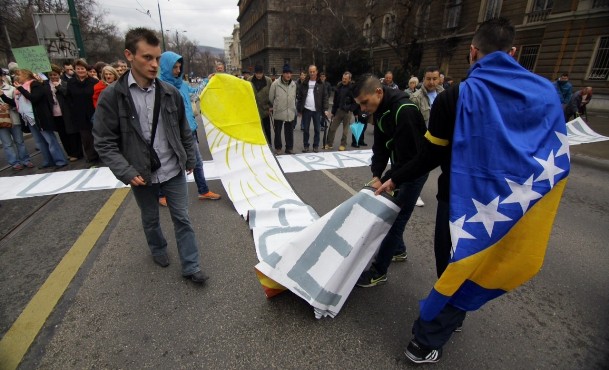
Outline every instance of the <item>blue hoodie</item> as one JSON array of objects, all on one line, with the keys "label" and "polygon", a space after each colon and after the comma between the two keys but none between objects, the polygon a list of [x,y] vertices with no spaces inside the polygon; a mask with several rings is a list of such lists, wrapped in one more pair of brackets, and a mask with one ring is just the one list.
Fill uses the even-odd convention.
[{"label": "blue hoodie", "polygon": [[[192,108],[190,97],[191,94],[195,92],[188,84],[184,82],[182,78],[184,73],[183,66],[184,66],[183,57],[171,51],[167,51],[162,54],[160,60],[160,80],[169,83],[178,89],[183,98],[185,107],[185,111],[191,130],[195,131],[198,127]],[[173,77],[173,67],[178,60],[182,66],[178,77]]]}]

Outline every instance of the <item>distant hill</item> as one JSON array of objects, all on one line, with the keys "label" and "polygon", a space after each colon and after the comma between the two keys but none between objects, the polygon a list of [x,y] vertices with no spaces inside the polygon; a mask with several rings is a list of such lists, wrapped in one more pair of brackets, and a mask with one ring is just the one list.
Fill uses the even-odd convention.
[{"label": "distant hill", "polygon": [[197,47],[200,52],[202,53],[206,51],[209,51],[212,55],[216,55],[222,57],[224,56],[224,49],[207,46],[202,45],[198,45]]}]

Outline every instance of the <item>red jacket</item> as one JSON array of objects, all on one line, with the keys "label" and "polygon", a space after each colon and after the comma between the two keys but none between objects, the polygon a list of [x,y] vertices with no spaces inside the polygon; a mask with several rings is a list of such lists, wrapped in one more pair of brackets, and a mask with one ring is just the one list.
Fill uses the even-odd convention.
[{"label": "red jacket", "polygon": [[97,84],[94,85],[94,91],[92,99],[93,99],[93,105],[96,109],[97,107],[97,103],[100,95],[103,90],[108,86],[104,81],[100,80]]}]

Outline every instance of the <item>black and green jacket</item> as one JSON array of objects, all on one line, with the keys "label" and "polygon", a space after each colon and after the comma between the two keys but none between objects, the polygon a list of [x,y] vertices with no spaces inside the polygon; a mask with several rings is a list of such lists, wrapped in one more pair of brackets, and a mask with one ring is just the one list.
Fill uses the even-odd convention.
[{"label": "black and green jacket", "polygon": [[[373,156],[371,162],[372,175],[378,177],[384,182],[391,177],[398,187],[401,183],[392,177],[392,173],[398,170],[416,156],[423,144],[426,127],[423,117],[414,103],[411,102],[403,91],[383,87],[384,94],[381,103],[373,116],[375,125],[374,134]],[[383,175],[385,168],[390,160],[391,168]]]}]

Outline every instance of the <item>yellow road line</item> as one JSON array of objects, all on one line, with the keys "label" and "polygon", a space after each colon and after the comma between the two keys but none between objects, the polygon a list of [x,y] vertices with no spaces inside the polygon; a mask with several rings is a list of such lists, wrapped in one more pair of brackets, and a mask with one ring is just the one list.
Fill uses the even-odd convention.
[{"label": "yellow road line", "polygon": [[16,369],[51,313],[110,221],[128,193],[131,188],[122,188],[116,190],[96,215],[40,288],[8,331],[0,341],[0,369]]}]

